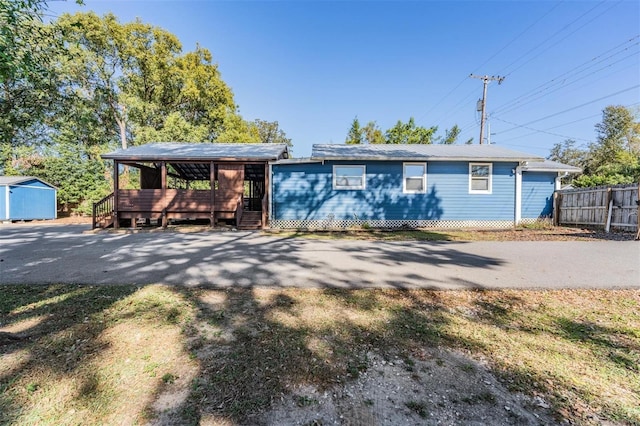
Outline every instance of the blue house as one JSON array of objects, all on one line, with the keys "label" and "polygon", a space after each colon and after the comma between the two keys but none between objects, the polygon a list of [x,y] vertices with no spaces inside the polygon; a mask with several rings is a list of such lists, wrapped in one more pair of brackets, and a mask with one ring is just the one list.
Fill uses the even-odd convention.
[{"label": "blue house", "polygon": [[57,189],[53,186],[36,177],[16,176],[0,176],[0,221],[25,220],[54,219],[57,217],[56,203]]},{"label": "blue house", "polygon": [[272,228],[343,228],[366,225],[374,227],[506,227],[552,216],[554,190],[559,188],[561,175],[580,172],[579,168],[549,161],[537,156],[492,145],[314,145],[311,157],[307,159],[282,160],[271,163],[271,176],[270,223]]}]

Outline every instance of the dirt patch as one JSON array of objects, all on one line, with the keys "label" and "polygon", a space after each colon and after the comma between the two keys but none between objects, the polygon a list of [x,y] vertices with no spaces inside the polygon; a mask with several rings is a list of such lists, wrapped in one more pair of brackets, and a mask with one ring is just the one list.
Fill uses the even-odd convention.
[{"label": "dirt patch", "polygon": [[260,419],[266,424],[326,425],[422,425],[426,424],[509,425],[532,425],[557,423],[548,410],[550,405],[540,397],[533,398],[522,394],[509,392],[489,371],[486,366],[457,352],[437,349],[422,350],[418,357],[385,359],[380,355],[368,354],[369,366],[356,380],[339,387],[322,392],[311,386],[301,386],[294,389]]}]

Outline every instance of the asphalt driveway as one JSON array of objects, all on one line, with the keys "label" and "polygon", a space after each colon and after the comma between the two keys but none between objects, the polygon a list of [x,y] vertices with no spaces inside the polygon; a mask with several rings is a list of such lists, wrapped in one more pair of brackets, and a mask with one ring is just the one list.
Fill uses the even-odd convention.
[{"label": "asphalt driveway", "polygon": [[105,284],[135,284],[163,283],[172,285],[229,287],[233,286],[312,287],[364,288],[377,287],[450,289],[467,288],[595,288],[640,287],[640,243],[635,241],[485,242],[432,242],[410,241],[404,242],[317,240],[262,235],[256,232],[152,233],[91,234],[82,232],[90,229],[84,225],[42,225],[14,224],[0,226],[0,284],[19,283],[39,284],[60,283]]}]

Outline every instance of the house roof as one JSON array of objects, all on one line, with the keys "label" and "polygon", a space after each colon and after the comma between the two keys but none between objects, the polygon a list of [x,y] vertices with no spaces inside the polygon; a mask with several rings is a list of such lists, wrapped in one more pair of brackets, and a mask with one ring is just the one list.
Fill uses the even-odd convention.
[{"label": "house roof", "polygon": [[540,162],[535,161],[533,162],[529,162],[522,167],[522,170],[526,171],[551,172],[559,172],[578,173],[583,172],[581,168],[568,165],[562,163],[556,162],[549,160],[545,160]]},{"label": "house roof", "polygon": [[201,161],[212,160],[243,161],[269,161],[288,157],[288,147],[284,144],[238,143],[187,143],[165,142],[163,143],[153,143],[132,147],[125,150],[121,149],[102,155],[103,159],[138,161]]},{"label": "house roof", "polygon": [[29,176],[0,176],[0,186],[17,185],[34,180],[37,180],[50,187],[56,189],[56,187],[41,179],[37,177]]},{"label": "house roof", "polygon": [[349,145],[327,144],[314,144],[312,150],[311,159],[334,160],[398,160],[402,161],[411,160],[446,161],[520,161],[544,162],[544,158],[534,155],[508,149],[494,145],[434,145],[430,144],[392,145],[383,144],[377,145]]}]

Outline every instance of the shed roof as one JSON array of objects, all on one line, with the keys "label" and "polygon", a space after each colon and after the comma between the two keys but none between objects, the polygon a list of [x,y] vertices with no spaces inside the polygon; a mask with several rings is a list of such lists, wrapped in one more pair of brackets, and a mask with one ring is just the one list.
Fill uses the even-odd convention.
[{"label": "shed roof", "polygon": [[316,159],[351,160],[418,160],[443,161],[545,161],[542,157],[493,145],[434,145],[430,144],[392,145],[383,144],[377,145],[349,145],[327,144],[314,144],[311,158]]},{"label": "shed roof", "polygon": [[121,149],[102,155],[103,159],[139,161],[195,161],[218,160],[241,161],[269,161],[288,157],[288,147],[284,144],[240,143],[187,143],[165,142],[163,143],[153,143],[132,147],[125,150]]},{"label": "shed roof", "polygon": [[17,185],[30,181],[37,180],[46,185],[56,190],[56,187],[45,181],[37,177],[31,176],[0,176],[0,186]]}]

